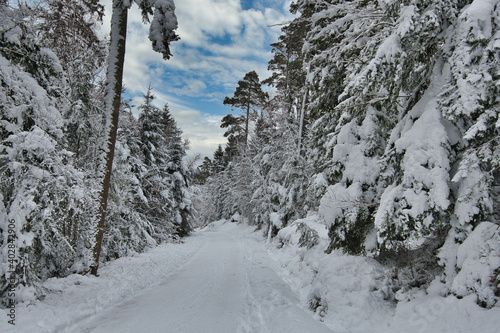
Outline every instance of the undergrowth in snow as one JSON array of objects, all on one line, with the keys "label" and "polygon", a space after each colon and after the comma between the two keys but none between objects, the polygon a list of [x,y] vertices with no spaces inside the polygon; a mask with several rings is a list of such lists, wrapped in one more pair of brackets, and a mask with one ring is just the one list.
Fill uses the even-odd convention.
[{"label": "undergrowth in snow", "polygon": [[[497,332],[500,324],[500,307],[496,306],[488,310],[478,305],[478,296],[470,295],[472,288],[484,300],[493,301],[493,283],[498,284],[498,273],[496,276],[493,268],[499,266],[499,226],[486,222],[480,225],[470,237],[459,247],[458,264],[461,269],[455,280],[454,294],[449,294],[439,276],[427,287],[399,289],[399,283],[391,267],[385,266],[371,258],[347,255],[337,250],[328,255],[324,252],[329,243],[327,230],[319,217],[313,215],[304,219],[298,220],[279,231],[271,246],[271,252],[281,264],[283,277],[299,295],[302,303],[309,306],[315,317],[336,332],[475,332]],[[308,248],[311,241],[314,245]]]}]

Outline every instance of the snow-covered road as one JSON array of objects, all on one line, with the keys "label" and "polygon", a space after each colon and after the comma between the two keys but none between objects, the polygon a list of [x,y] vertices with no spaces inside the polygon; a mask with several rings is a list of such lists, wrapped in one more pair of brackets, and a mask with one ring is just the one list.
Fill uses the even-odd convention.
[{"label": "snow-covered road", "polygon": [[[124,333],[153,332],[178,333],[281,333],[365,332],[390,333],[441,332],[476,332],[498,332],[500,307],[488,310],[478,307],[474,298],[440,297],[436,292],[417,295],[413,299],[397,303],[386,301],[381,294],[384,280],[383,267],[372,259],[345,255],[338,253],[326,255],[323,250],[328,239],[323,234],[322,245],[309,250],[298,246],[299,236],[291,228],[287,246],[277,250],[278,243],[265,244],[261,232],[253,232],[252,227],[219,221],[185,239],[184,244],[164,244],[144,253],[123,258],[101,265],[99,277],[76,275],[49,279],[44,283],[47,293],[42,301],[31,298],[29,288],[17,292],[27,301],[17,304],[15,311],[16,326],[8,325],[7,309],[0,309],[0,332],[19,333]],[[307,301],[319,294],[324,308],[323,319],[328,326],[312,318],[312,312],[307,309]],[[308,224],[314,226],[312,219]]]},{"label": "snow-covered road", "polygon": [[251,237],[245,237],[235,224],[216,224],[194,236],[205,238],[203,245],[189,261],[177,271],[165,278],[164,282],[149,289],[144,290],[122,302],[104,310],[98,315],[92,316],[66,329],[73,332],[166,332],[170,333],[183,332],[188,333],[279,332],[296,333],[311,332],[331,332],[326,326],[315,320],[300,305],[298,300],[289,287],[276,273],[277,263],[269,257],[264,246]]}]

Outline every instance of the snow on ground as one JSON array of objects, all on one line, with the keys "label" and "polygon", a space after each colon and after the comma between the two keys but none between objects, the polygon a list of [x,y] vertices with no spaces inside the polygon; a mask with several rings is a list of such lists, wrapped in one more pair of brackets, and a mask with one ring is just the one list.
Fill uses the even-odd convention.
[{"label": "snow on ground", "polygon": [[[430,293],[419,292],[396,304],[388,299],[390,294],[387,269],[371,259],[344,255],[336,252],[326,256],[323,251],[327,242],[326,228],[313,218],[307,218],[281,230],[277,238],[271,243],[266,243],[263,234],[241,224],[218,221],[186,238],[184,244],[167,244],[133,257],[122,258],[102,266],[99,277],[74,275],[65,278],[48,280],[44,286],[51,290],[43,300],[18,304],[16,308],[16,327],[7,324],[7,310],[0,310],[0,332],[115,332],[256,333],[389,332],[497,332],[500,325],[500,307],[486,310],[477,306],[475,297],[468,296],[461,299],[438,296],[439,285],[433,286]],[[315,238],[316,246],[309,249],[300,246],[303,240],[300,235],[308,227],[310,237]]]},{"label": "snow on ground", "polygon": [[[315,312],[316,319],[323,321],[336,332],[387,332],[390,319],[394,313],[394,304],[383,299],[389,295],[387,279],[384,277],[389,274],[384,268],[372,259],[362,257],[350,256],[335,252],[329,255],[323,253],[328,245],[328,234],[325,226],[312,217],[296,221],[288,227],[281,230],[274,242],[275,248],[272,252],[273,256],[278,259],[283,268],[282,275],[284,279],[288,281],[303,303],[310,303]],[[317,245],[309,249],[301,245],[301,235],[306,227],[309,231],[309,235],[316,234],[315,241]]]},{"label": "snow on ground", "polygon": [[131,297],[143,289],[150,288],[162,282],[181,267],[202,248],[206,239],[195,235],[183,244],[166,244],[158,247],[148,252],[130,257],[125,257],[100,266],[98,279],[93,276],[71,275],[65,278],[53,278],[46,281],[43,286],[49,290],[43,301],[34,301],[17,304],[15,326],[9,325],[4,318],[8,318],[6,309],[0,309],[0,332],[70,332],[66,327],[86,318],[90,317],[119,302]]},{"label": "snow on ground", "polygon": [[[203,333],[298,332],[333,332],[321,323],[313,319],[310,313],[301,306],[300,301],[275,271],[280,266],[268,256],[268,252],[258,233],[252,233],[250,228],[221,220],[187,238],[184,245],[168,244],[132,258],[122,258],[101,267],[100,277],[72,275],[66,278],[49,280],[44,286],[56,292],[48,294],[43,301],[34,301],[30,304],[18,304],[16,310],[16,327],[11,327],[4,319],[0,324],[0,332],[168,332]],[[1,317],[7,319],[6,310],[2,310]]]},{"label": "snow on ground", "polygon": [[[398,333],[471,332],[496,333],[500,331],[500,306],[488,310],[477,306],[477,296],[471,295],[459,299],[453,296],[442,297],[444,287],[438,279],[431,284],[427,291],[416,289],[404,294],[393,294],[390,289],[391,285],[389,279],[391,272],[373,259],[346,255],[337,250],[329,254],[323,253],[329,243],[326,227],[318,221],[314,215],[305,219],[298,220],[280,231],[275,239],[270,252],[280,263],[283,269],[281,275],[290,285],[295,293],[299,295],[302,304],[311,303],[316,310],[315,317],[323,322],[335,332],[359,332]],[[305,245],[302,236],[307,228],[310,240],[312,233],[316,235],[315,246],[310,249],[300,245]],[[397,304],[391,300],[395,297],[400,300]]]}]

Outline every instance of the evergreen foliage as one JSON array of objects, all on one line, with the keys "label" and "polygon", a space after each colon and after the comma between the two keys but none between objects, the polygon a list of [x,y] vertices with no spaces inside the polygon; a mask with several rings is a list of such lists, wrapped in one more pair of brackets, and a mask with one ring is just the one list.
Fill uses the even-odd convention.
[{"label": "evergreen foliage", "polygon": [[[13,280],[25,286],[39,286],[39,281],[54,276],[63,276],[73,272],[80,272],[87,267],[91,258],[90,250],[93,244],[94,232],[89,214],[94,213],[96,208],[92,191],[85,191],[93,182],[76,168],[72,153],[66,149],[67,141],[64,135],[64,122],[59,101],[65,82],[65,74],[57,57],[49,50],[40,46],[36,39],[32,26],[25,23],[32,13],[27,7],[12,9],[1,3],[0,8],[0,60],[1,138],[0,147],[1,201],[0,206],[1,216],[0,223],[2,263],[0,274],[0,290],[2,294],[8,289],[7,277],[17,275]],[[15,258],[8,256],[9,245],[15,244]],[[25,61],[21,61],[20,55],[26,55]]]},{"label": "evergreen foliage", "polygon": [[158,234],[169,233],[175,233],[181,236],[186,236],[191,229],[188,220],[191,211],[189,195],[186,190],[191,177],[189,171],[183,161],[186,154],[185,149],[186,147],[182,140],[182,133],[171,115],[167,104],[161,110],[152,104],[154,98],[149,87],[147,92],[144,96],[145,102],[138,108],[141,112],[139,117],[141,144],[145,165],[144,171],[140,177],[143,191],[147,204],[145,208],[152,222],[156,227]]},{"label": "evergreen foliage", "polygon": [[[308,215],[315,215],[328,227],[331,243],[325,251],[329,253],[338,249],[350,254],[373,256],[386,265],[393,265],[402,280],[398,285],[404,290],[425,287],[438,275],[449,292],[463,296],[473,292],[480,295],[479,304],[490,307],[498,301],[485,279],[465,266],[464,258],[483,258],[485,272],[494,275],[499,269],[490,259],[496,253],[479,247],[492,240],[494,225],[498,226],[499,169],[498,48],[500,3],[496,0],[453,1],[443,0],[328,1],[298,0],[291,3],[291,12],[298,15],[284,27],[277,43],[272,44],[274,57],[268,64],[273,76],[263,81],[275,87],[275,95],[255,122],[255,129],[245,141],[246,150],[236,148],[237,137],[249,130],[241,130],[242,122],[230,115],[222,120],[228,139],[226,150],[230,163],[221,174],[212,173],[209,186],[219,218],[229,218],[236,212],[265,231],[270,239],[283,227]],[[475,283],[469,274],[478,275]],[[307,238],[307,231],[300,231]]]},{"label": "evergreen foliage", "polygon": [[[25,290],[18,294],[42,296],[41,282],[52,277],[61,277],[74,273],[88,273],[93,263],[92,253],[96,239],[95,217],[99,210],[100,160],[105,131],[103,66],[106,54],[104,41],[98,37],[97,29],[104,10],[97,0],[75,0],[67,1],[49,0],[33,9],[26,5],[12,5],[0,0],[0,258],[0,295],[10,289],[9,278],[19,283],[14,287]],[[117,135],[117,152],[111,179],[110,202],[103,246],[103,259],[108,260],[143,251],[164,241],[176,241],[190,232],[192,206],[188,189],[192,172],[184,161],[188,145],[166,105],[161,109],[154,106],[152,92],[147,90],[140,120],[125,110],[127,101],[120,105],[121,118]],[[165,15],[173,9],[159,2],[149,3],[157,13],[154,21],[165,20]],[[16,250],[14,258],[9,254],[13,244]],[[164,43],[158,40],[157,49]]]},{"label": "evergreen foliage", "polygon": [[[255,71],[251,71],[244,76],[243,80],[240,80],[234,93],[233,97],[225,97],[224,101],[224,105],[229,105],[232,107],[240,108],[244,113],[243,119],[245,124],[244,133],[244,145],[247,146],[249,135],[249,126],[250,120],[254,120],[257,116],[258,109],[263,107],[268,97],[267,93],[263,91],[257,74]],[[236,125],[237,118],[232,117],[232,119],[228,119],[228,125]],[[230,130],[231,134],[235,134]],[[222,125],[225,125],[224,121]]]}]

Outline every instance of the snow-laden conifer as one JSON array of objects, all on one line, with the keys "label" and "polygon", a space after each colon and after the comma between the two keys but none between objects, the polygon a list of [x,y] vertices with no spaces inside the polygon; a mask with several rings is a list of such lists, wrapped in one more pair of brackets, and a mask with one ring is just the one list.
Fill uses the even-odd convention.
[{"label": "snow-laden conifer", "polygon": [[[73,163],[73,154],[65,148],[67,143],[63,134],[64,120],[58,107],[62,104],[58,99],[65,81],[64,73],[57,57],[51,51],[40,46],[37,42],[32,28],[26,23],[25,18],[32,14],[27,8],[12,9],[0,3],[0,94],[1,108],[0,139],[1,209],[0,221],[2,261],[0,279],[2,293],[6,291],[9,277],[18,284],[28,288],[26,294],[42,292],[33,288],[39,286],[39,281],[54,276],[64,276],[74,272],[84,272],[89,266],[90,252],[95,234],[88,215],[96,212],[91,187],[84,172],[76,169]],[[8,249],[14,249],[15,258],[9,257]]]}]

